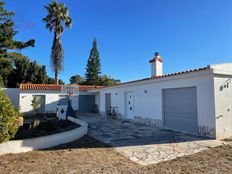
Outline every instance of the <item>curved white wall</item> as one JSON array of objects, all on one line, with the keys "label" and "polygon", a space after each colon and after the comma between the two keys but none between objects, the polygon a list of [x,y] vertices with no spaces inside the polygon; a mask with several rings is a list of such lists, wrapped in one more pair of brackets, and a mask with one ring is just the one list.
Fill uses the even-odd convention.
[{"label": "curved white wall", "polygon": [[87,134],[88,129],[88,125],[87,122],[71,117],[68,117],[69,120],[80,125],[81,125],[81,127],[68,131],[51,135],[34,138],[31,139],[17,140],[10,141],[0,144],[0,154],[13,153],[18,153],[47,148],[70,142],[71,142],[78,139]]},{"label": "curved white wall", "polygon": [[13,105],[17,108],[19,108],[19,92],[20,94],[19,88],[1,88],[0,90],[1,90],[10,98]]}]

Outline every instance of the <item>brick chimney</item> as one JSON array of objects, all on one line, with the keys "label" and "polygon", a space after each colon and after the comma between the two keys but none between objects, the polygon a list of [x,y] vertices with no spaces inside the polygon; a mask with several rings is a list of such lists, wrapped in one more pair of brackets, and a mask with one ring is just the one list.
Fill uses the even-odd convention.
[{"label": "brick chimney", "polygon": [[155,51],[154,58],[148,62],[151,64],[151,74],[152,78],[154,76],[162,76],[163,74],[163,60],[160,56],[158,52],[156,52]]}]

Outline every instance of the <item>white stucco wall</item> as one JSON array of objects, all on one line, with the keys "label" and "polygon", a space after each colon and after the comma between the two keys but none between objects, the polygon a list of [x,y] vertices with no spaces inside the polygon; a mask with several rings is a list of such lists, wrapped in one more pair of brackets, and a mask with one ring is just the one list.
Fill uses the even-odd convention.
[{"label": "white stucco wall", "polygon": [[216,138],[218,139],[222,139],[232,137],[232,80],[231,82],[232,75],[228,76],[216,75],[218,76],[214,77],[215,95],[215,105],[216,133]]},{"label": "white stucco wall", "polygon": [[97,105],[98,109],[99,112],[100,110],[100,93],[95,93],[95,104]]},{"label": "white stucco wall", "polygon": [[[33,98],[34,95],[45,95],[45,112],[52,112],[52,113],[56,112],[56,107],[59,101],[59,99],[64,95],[59,91],[55,91],[37,90],[21,90],[19,96],[19,103],[21,111],[25,113],[27,112],[31,112],[33,111],[33,107],[31,105]],[[72,99],[72,105],[74,110],[78,110],[78,96],[73,96]],[[80,91],[79,95],[89,95],[84,91]]]},{"label": "white stucco wall", "polygon": [[151,76],[159,76],[163,75],[163,63],[159,61],[154,61],[156,62],[152,62],[151,65]]},{"label": "white stucco wall", "polygon": [[56,107],[58,103],[59,99],[59,95],[61,95],[61,93],[56,91],[52,91],[38,90],[37,91],[33,90],[24,90],[20,92],[20,108],[22,112],[29,112],[33,111],[33,107],[31,106],[34,94],[35,95],[45,95],[45,111],[48,112],[56,112]]},{"label": "white stucco wall", "polygon": [[[129,91],[134,92],[134,116],[139,116],[145,118],[149,118],[162,120],[163,116],[162,94],[162,90],[168,88],[174,88],[193,87],[193,86],[197,87],[197,96],[198,118],[198,123],[200,127],[204,127],[204,129],[210,130],[213,135],[215,132],[215,121],[214,98],[214,90],[212,70],[208,70],[198,71],[196,72],[180,75],[151,80],[135,83],[121,85],[114,87],[106,88],[100,90],[100,112],[105,112],[105,93],[111,93],[111,105],[114,107],[118,107],[118,111],[125,119],[125,93]],[[144,93],[146,89],[147,93]]]},{"label": "white stucco wall", "polygon": [[19,88],[1,88],[2,92],[3,90],[5,94],[10,98],[13,105],[17,108],[19,107],[19,91],[20,93]]},{"label": "white stucco wall", "polygon": [[[209,68],[214,70],[214,73],[217,74],[218,73],[219,74],[231,74],[232,72],[232,63],[224,63],[220,64],[213,64],[209,65]],[[219,73],[218,72],[219,70]]]}]

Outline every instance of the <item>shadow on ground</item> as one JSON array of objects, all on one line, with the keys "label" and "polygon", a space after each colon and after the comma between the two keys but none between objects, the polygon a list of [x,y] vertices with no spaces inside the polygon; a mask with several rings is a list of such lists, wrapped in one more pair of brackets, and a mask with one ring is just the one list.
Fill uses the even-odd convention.
[{"label": "shadow on ground", "polygon": [[158,144],[173,143],[188,142],[195,141],[208,140],[209,138],[202,137],[190,135],[185,134],[172,131],[163,130],[158,128],[154,126],[150,126],[140,125],[132,121],[124,120],[114,120],[93,116],[80,116],[80,119],[87,121],[89,125],[88,135],[109,145],[114,147],[133,146],[143,145]]},{"label": "shadow on ground", "polygon": [[145,145],[166,144],[186,142],[194,142],[208,140],[207,138],[189,135],[181,133],[174,132],[172,131],[162,130],[152,126],[139,125],[133,122],[125,120],[111,120],[98,117],[94,116],[81,116],[79,118],[88,122],[89,126],[88,131],[88,135],[80,139],[81,140],[74,141],[70,143],[57,146],[58,147],[49,148],[49,150],[65,149],[82,148],[98,148],[105,147],[103,148],[110,147],[121,147],[136,146]]},{"label": "shadow on ground", "polygon": [[102,142],[91,137],[87,135],[83,137],[78,140],[68,143],[53,147],[46,149],[41,150],[41,151],[54,150],[59,150],[72,149],[91,148],[106,148],[110,147],[110,146]]}]

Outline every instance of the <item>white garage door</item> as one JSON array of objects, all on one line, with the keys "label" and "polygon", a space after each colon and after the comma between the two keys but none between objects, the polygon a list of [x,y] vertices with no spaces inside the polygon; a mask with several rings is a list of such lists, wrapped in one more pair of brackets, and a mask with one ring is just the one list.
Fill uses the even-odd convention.
[{"label": "white garage door", "polygon": [[176,130],[192,133],[198,133],[198,129],[197,108],[197,100],[196,87],[188,87],[186,88],[165,89],[163,92],[164,115],[164,124],[166,128]]}]

